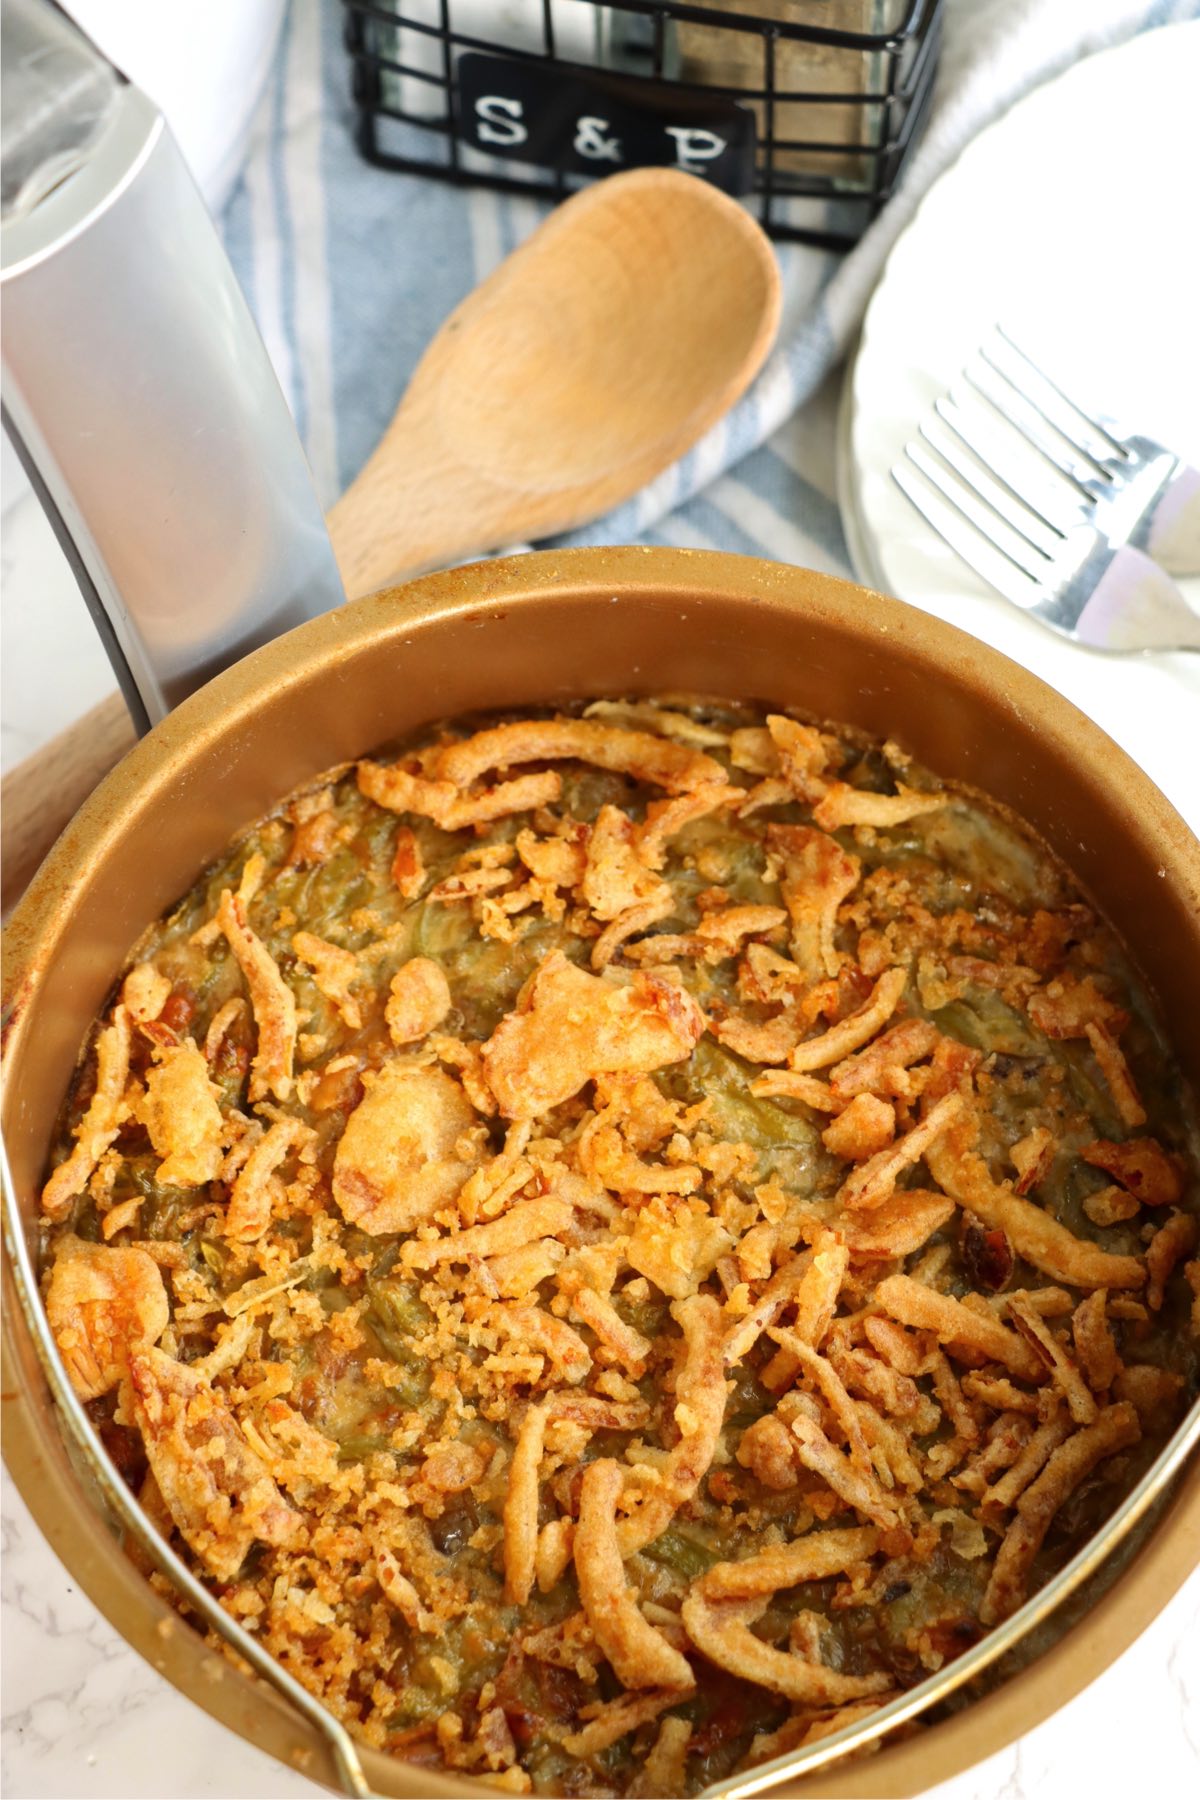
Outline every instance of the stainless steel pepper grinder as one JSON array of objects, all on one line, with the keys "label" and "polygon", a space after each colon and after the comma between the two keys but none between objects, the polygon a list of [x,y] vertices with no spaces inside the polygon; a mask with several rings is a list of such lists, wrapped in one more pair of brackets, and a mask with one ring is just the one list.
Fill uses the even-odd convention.
[{"label": "stainless steel pepper grinder", "polygon": [[65,550],[139,730],[143,731],[214,673],[261,643],[343,601],[343,589],[304,455],[269,359],[200,194],[161,114],[50,0],[3,0],[0,279],[3,303],[2,383],[4,423]]}]

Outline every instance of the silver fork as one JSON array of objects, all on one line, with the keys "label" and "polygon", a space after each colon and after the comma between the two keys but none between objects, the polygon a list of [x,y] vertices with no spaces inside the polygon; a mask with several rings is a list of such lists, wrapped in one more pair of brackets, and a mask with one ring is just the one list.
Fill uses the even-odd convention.
[{"label": "silver fork", "polygon": [[1200,477],[1169,450],[1137,435],[1119,435],[1114,422],[1085,415],[998,329],[952,393],[936,402],[936,419],[923,425],[891,473],[910,501],[951,548],[1005,597],[1070,639],[1100,650],[1200,649],[1200,617],[1149,553],[1167,544],[1187,567],[1191,521],[1200,511]]},{"label": "silver fork", "polygon": [[[1127,542],[1145,551],[1172,576],[1200,575],[1200,473],[1162,444],[1123,427],[1109,414],[1089,413],[1023,351],[1002,327],[998,325],[963,378],[1038,454],[1028,459],[1031,481],[1042,475],[1041,492],[1055,522],[1074,523],[1091,509],[1092,517],[1113,543]],[[970,422],[951,398],[942,403],[942,416],[971,447]],[[1015,440],[1001,428],[986,432],[984,444],[994,444],[1000,458]],[[1002,462],[993,462],[993,472],[1003,476]]]}]

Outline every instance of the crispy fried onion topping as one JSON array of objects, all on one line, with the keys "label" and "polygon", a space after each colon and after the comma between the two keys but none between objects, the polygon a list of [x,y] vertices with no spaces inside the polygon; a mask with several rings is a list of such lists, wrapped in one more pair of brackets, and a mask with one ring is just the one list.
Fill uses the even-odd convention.
[{"label": "crispy fried onion topping", "polygon": [[103,1153],[115,1139],[128,1110],[125,1098],[131,1043],[129,1013],[123,1004],[113,1010],[112,1023],[98,1034],[96,1042],[96,1088],[86,1111],[75,1130],[75,1143],[68,1157],[53,1171],[42,1192],[42,1210],[53,1222],[65,1218],[75,1197],[82,1194]]},{"label": "crispy fried onion topping", "polygon": [[636,841],[639,857],[648,868],[659,870],[665,860],[668,841],[688,825],[727,806],[737,805],[744,797],[744,791],[739,787],[722,782],[700,786],[666,800],[649,802],[644,822],[636,830]]},{"label": "crispy fried onion topping", "polygon": [[1090,1022],[1086,1025],[1086,1034],[1097,1063],[1108,1087],[1118,1114],[1127,1129],[1136,1129],[1146,1123],[1147,1115],[1127,1061],[1116,1040],[1103,1026]]},{"label": "crispy fried onion topping", "polygon": [[391,878],[403,898],[411,900],[419,896],[425,884],[426,874],[421,848],[415,833],[411,827],[402,824],[397,827],[391,867]]},{"label": "crispy fried onion topping", "polygon": [[750,1628],[776,1591],[850,1570],[865,1561],[878,1546],[878,1532],[870,1528],[816,1531],[793,1543],[737,1563],[719,1564],[695,1584],[681,1608],[684,1626],[695,1647],[720,1668],[806,1706],[835,1706],[889,1689],[893,1679],[883,1671],[863,1676],[845,1676],[797,1653],[777,1649],[756,1636]]},{"label": "crispy fried onion topping", "polygon": [[412,1630],[425,1634],[437,1633],[438,1623],[436,1617],[425,1608],[414,1585],[403,1572],[395,1554],[389,1547],[380,1545],[376,1551],[376,1574],[381,1590]]},{"label": "crispy fried onion topping", "polygon": [[[1052,1453],[1070,1434],[1072,1428],[1070,1419],[1057,1412],[1052,1418],[1039,1425],[1017,1448],[1017,1452],[1007,1468],[983,1489],[980,1499],[980,1516],[988,1523],[997,1526],[1041,1470]],[[993,1478],[998,1472],[994,1469],[988,1472]]]},{"label": "crispy fried onion topping", "polygon": [[586,1128],[580,1139],[580,1165],[584,1172],[615,1193],[648,1195],[657,1193],[690,1194],[701,1184],[702,1174],[698,1166],[691,1164],[652,1163],[639,1156],[622,1137],[618,1129],[601,1115]]},{"label": "crispy fried onion topping", "polygon": [[729,1231],[715,1219],[700,1200],[680,1203],[653,1199],[639,1208],[626,1254],[631,1266],[676,1300],[695,1292],[734,1242]]},{"label": "crispy fried onion topping", "polygon": [[[768,849],[780,864],[782,897],[791,921],[791,952],[802,974],[810,981],[837,974],[843,959],[834,943],[838,907],[857,887],[861,864],[824,832],[805,826],[773,825],[767,831]],[[821,1064],[803,1064],[799,1067],[815,1067]]]},{"label": "crispy fried onion topping", "polygon": [[1194,1214],[1176,1211],[1156,1232],[1147,1249],[1146,1261],[1149,1278],[1146,1293],[1147,1304],[1152,1312],[1160,1311],[1164,1301],[1166,1285],[1175,1267],[1195,1249],[1200,1232],[1200,1223]]},{"label": "crispy fried onion topping", "polygon": [[422,1268],[445,1262],[468,1263],[511,1252],[543,1238],[567,1234],[574,1218],[574,1210],[567,1201],[547,1196],[517,1202],[495,1220],[429,1240],[413,1239],[404,1245],[401,1255],[406,1266]]},{"label": "crispy fried onion topping", "polygon": [[738,1319],[728,1330],[723,1346],[724,1359],[729,1366],[739,1362],[753,1347],[764,1330],[778,1318],[804,1280],[813,1260],[810,1253],[802,1252],[778,1268],[769,1279],[751,1310]]},{"label": "crispy fried onion topping", "polygon": [[1045,1379],[1046,1369],[1042,1357],[1012,1330],[1000,1323],[990,1312],[978,1311],[949,1295],[942,1294],[907,1275],[893,1275],[878,1284],[873,1301],[886,1314],[905,1326],[932,1331],[951,1354],[970,1360],[974,1355],[999,1363],[1023,1381],[1038,1382]]},{"label": "crispy fried onion topping", "polygon": [[748,1766],[755,1767],[792,1751],[812,1744],[870,1716],[896,1696],[894,1692],[888,1691],[868,1700],[825,1711],[815,1715],[807,1708],[791,1716],[773,1732],[755,1734],[746,1759]]},{"label": "crispy fried onion topping", "polygon": [[662,1720],[656,1740],[630,1790],[631,1800],[684,1792],[687,1758],[693,1731],[691,1721],[679,1716],[669,1716]]},{"label": "crispy fried onion topping", "polygon": [[588,1465],[581,1485],[579,1518],[574,1537],[574,1559],[582,1604],[597,1643],[627,1689],[665,1688],[683,1691],[695,1686],[688,1660],[645,1620],[627,1586],[615,1511],[625,1483],[624,1471],[616,1461],[605,1457]]},{"label": "crispy fried onion topping", "polygon": [[220,1089],[210,1079],[206,1056],[190,1041],[183,1044],[154,1049],[155,1065],[147,1074],[145,1093],[136,1108],[138,1118],[145,1125],[155,1152],[161,1157],[156,1179],[167,1186],[198,1187],[216,1178],[222,1164],[225,1127],[218,1103]]},{"label": "crispy fried onion topping", "polygon": [[1167,1153],[1154,1137],[1140,1137],[1121,1143],[1097,1140],[1083,1147],[1079,1154],[1085,1162],[1106,1172],[1142,1204],[1153,1207],[1177,1204],[1183,1192],[1182,1159]]},{"label": "crispy fried onion topping", "polygon": [[345,1218],[373,1235],[410,1231],[454,1199],[481,1158],[479,1148],[470,1131],[478,1116],[460,1085],[442,1070],[398,1060],[363,1075],[364,1097],[349,1117],[334,1158],[332,1193]]},{"label": "crispy fried onion topping", "polygon": [[874,1210],[840,1222],[839,1227],[844,1233],[851,1261],[866,1262],[904,1257],[916,1251],[951,1219],[956,1209],[955,1200],[931,1190],[912,1188],[897,1192]]},{"label": "crispy fried onion topping", "polygon": [[837,1062],[870,1041],[893,1014],[904,991],[907,979],[903,969],[891,968],[880,976],[863,1006],[818,1036],[800,1043],[790,1054],[789,1062],[792,1069],[802,1072],[823,1068]]},{"label": "crispy fried onion topping", "polygon": [[107,1393],[127,1375],[131,1353],[155,1345],[169,1322],[169,1303],[160,1271],[150,1256],[140,1249],[99,1246],[69,1235],[59,1242],[46,1294],[47,1317],[72,1384],[80,1399],[88,1401]]},{"label": "crispy fried onion topping", "polygon": [[1125,1127],[1134,1129],[1145,1123],[1146,1115],[1125,1058],[1117,1041],[1129,1020],[1129,1014],[1105,995],[1090,975],[1081,979],[1064,974],[1031,993],[1028,1002],[1028,1014],[1036,1026],[1052,1039],[1087,1038]]},{"label": "crispy fried onion topping", "polygon": [[531,1404],[523,1418],[509,1469],[509,1484],[503,1508],[505,1585],[505,1597],[509,1602],[524,1605],[533,1587],[538,1536],[539,1477],[547,1419],[546,1407]]},{"label": "crispy fried onion topping", "polygon": [[441,966],[428,957],[415,957],[406,962],[392,978],[385,1014],[387,1027],[393,1044],[401,1046],[416,1042],[438,1027],[451,1009],[452,1001],[449,985]]},{"label": "crispy fried onion topping", "polygon": [[1009,1298],[1008,1311],[1013,1324],[1045,1364],[1050,1378],[1061,1392],[1076,1423],[1090,1423],[1097,1415],[1096,1402],[1076,1366],[1043,1319],[1030,1303],[1029,1296],[1014,1294]]},{"label": "crispy fried onion topping", "polygon": [[[598,972],[606,968],[627,941],[670,916],[675,907],[675,896],[668,884],[664,883],[660,892],[652,893],[647,899],[635,901],[608,923],[594,942],[590,961],[593,969]],[[632,946],[629,954],[657,944],[658,938],[650,938]],[[649,960],[659,960],[654,955]]]},{"label": "crispy fried onion topping", "polygon": [[280,1546],[294,1542],[304,1522],[287,1504],[261,1458],[250,1447],[236,1419],[208,1382],[158,1349],[134,1352],[129,1367],[133,1416],[143,1438],[150,1467],[171,1516],[186,1541],[219,1581],[235,1577],[253,1541]]},{"label": "crispy fried onion topping", "polygon": [[593,1289],[583,1286],[572,1296],[571,1305],[573,1314],[593,1332],[611,1359],[622,1365],[634,1379],[641,1379],[653,1348],[653,1343],[622,1318],[609,1298]]},{"label": "crispy fried onion topping", "polygon": [[[554,1732],[570,1755],[582,1758],[594,1757],[642,1725],[656,1718],[669,1707],[677,1704],[692,1690],[674,1687],[662,1690],[626,1693],[608,1701],[591,1702],[580,1709],[579,1717],[584,1722],[579,1730],[566,1732]],[[670,1720],[664,1723],[687,1723]]]},{"label": "crispy fried onion topping", "polygon": [[868,1212],[892,1199],[899,1176],[922,1158],[962,1110],[965,1101],[959,1093],[951,1093],[938,1100],[921,1121],[896,1142],[881,1150],[864,1162],[844,1182],[837,1196],[839,1204],[852,1211]]},{"label": "crispy fried onion topping", "polygon": [[1119,1036],[1129,1019],[1128,1013],[1107,998],[1090,975],[1079,979],[1066,974],[1050,981],[1029,997],[1028,1012],[1035,1025],[1051,1039],[1086,1038],[1088,1024],[1099,1025],[1114,1037]]},{"label": "crispy fried onion topping", "polygon": [[[823,1342],[832,1322],[849,1263],[849,1250],[840,1236],[825,1232],[814,1244],[810,1261],[806,1256],[795,1259],[802,1271],[799,1281],[786,1297],[795,1304],[790,1334],[808,1346],[819,1347]],[[774,1392],[779,1391],[791,1381],[801,1364],[794,1353],[785,1344],[761,1371],[762,1384]],[[774,1283],[769,1282],[763,1296],[764,1300]]]},{"label": "crispy fried onion topping", "polygon": [[532,761],[576,760],[628,775],[678,793],[725,780],[725,771],[715,759],[680,743],[644,732],[582,719],[559,719],[519,721],[484,730],[443,750],[437,759],[436,774],[461,790],[484,774]]},{"label": "crispy fried onion topping", "polygon": [[606,922],[612,921],[632,907],[650,904],[660,917],[662,905],[675,902],[669,885],[647,867],[637,851],[634,823],[622,809],[607,803],[601,807],[588,839],[585,868],[581,884],[582,897],[595,917]]},{"label": "crispy fried onion topping", "polygon": [[1093,1393],[1102,1394],[1111,1387],[1122,1366],[1115,1339],[1107,1315],[1107,1291],[1100,1289],[1089,1294],[1074,1311],[1072,1322],[1072,1335],[1078,1362]]},{"label": "crispy fried onion topping", "polygon": [[673,707],[665,701],[651,700],[642,701],[601,699],[592,702],[583,709],[585,719],[600,719],[625,726],[634,726],[697,748],[721,748],[729,742],[729,733],[719,727],[708,725]]},{"label": "crispy fried onion topping", "polygon": [[710,1295],[696,1294],[672,1303],[671,1312],[683,1332],[684,1354],[676,1381],[674,1418],[681,1435],[662,1468],[660,1485],[645,1496],[638,1509],[619,1523],[618,1534],[622,1556],[629,1556],[658,1537],[670,1522],[676,1510],[692,1496],[711,1465],[723,1424],[727,1393],[722,1352],[722,1317],[719,1303]]},{"label": "crispy fried onion topping", "polygon": [[1078,1486],[1102,1460],[1139,1441],[1142,1429],[1134,1406],[1120,1402],[1101,1411],[1093,1423],[1083,1427],[1052,1451],[1042,1472],[1020,1496],[1015,1517],[997,1553],[980,1612],[981,1621],[989,1626],[1009,1616],[1021,1604],[1034,1560],[1056,1513]]},{"label": "crispy fried onion topping", "polygon": [[842,781],[834,781],[813,810],[814,821],[827,832],[853,825],[885,829],[907,822],[914,818],[943,808],[951,803],[952,796],[944,792],[923,793],[900,784],[895,795],[884,795],[854,788]]},{"label": "crispy fried onion topping", "polygon": [[770,774],[777,769],[795,797],[804,804],[812,804],[827,792],[829,784],[827,775],[830,764],[838,766],[842,752],[835,738],[783,715],[767,715],[765,735],[770,739],[770,749],[758,739],[758,756],[749,732],[740,733],[739,753],[758,763],[759,772]]},{"label": "crispy fried onion topping", "polygon": [[937,1047],[940,1034],[930,1022],[920,1019],[908,1019],[884,1032],[865,1049],[836,1064],[830,1071],[829,1081],[832,1092],[842,1102],[867,1093],[878,1097],[913,1098],[920,1090],[921,1084],[911,1070]]},{"label": "crispy fried onion topping", "polygon": [[292,1091],[297,1023],[294,997],[273,958],[248,924],[244,899],[227,888],[221,894],[215,921],[228,941],[246,982],[258,1035],[257,1048],[253,1058],[249,1093],[252,1102],[269,1094],[282,1103],[288,1099]]},{"label": "crispy fried onion topping", "polygon": [[[821,1133],[822,1141],[826,1148],[844,1160],[861,1163],[878,1156],[893,1142],[896,1125],[895,1108],[887,1101],[867,1093],[860,1093],[854,1097],[839,1115]],[[878,1203],[883,1205],[886,1195],[877,1191],[880,1184],[876,1180],[875,1189]],[[890,1165],[886,1163],[880,1166],[886,1171]]]},{"label": "crispy fried onion topping", "polygon": [[1013,1250],[1042,1272],[1078,1288],[1133,1288],[1145,1284],[1146,1269],[1139,1258],[1112,1253],[1078,1237],[1034,1202],[1016,1195],[1008,1186],[994,1182],[981,1155],[972,1148],[978,1129],[978,1119],[968,1107],[942,1137],[927,1147],[924,1159],[937,1184],[961,1205],[975,1213],[986,1224],[1005,1233]]},{"label": "crispy fried onion topping", "polygon": [[[591,1354],[584,1340],[571,1325],[536,1306],[506,1305],[498,1303],[488,1311],[487,1321],[502,1337],[520,1346],[522,1350],[544,1355],[553,1369],[568,1383],[578,1383],[585,1379],[592,1366]],[[526,1246],[503,1254],[518,1257]],[[492,1258],[489,1266],[494,1269],[500,1258]],[[564,1416],[560,1411],[551,1416]]]},{"label": "crispy fried onion topping", "polygon": [[883,1529],[890,1530],[898,1526],[901,1518],[896,1503],[884,1490],[873,1471],[859,1467],[851,1457],[841,1451],[807,1412],[797,1409],[787,1419],[787,1426],[795,1442],[792,1454],[848,1506]]},{"label": "crispy fried onion topping", "polygon": [[292,950],[296,957],[310,969],[317,989],[335,1008],[339,1016],[349,1029],[358,1030],[362,1023],[361,1006],[353,991],[360,978],[359,962],[352,952],[324,940],[311,932],[301,931],[292,936]]},{"label": "crispy fried onion topping", "polygon": [[271,1220],[274,1202],[279,1192],[277,1171],[295,1149],[313,1140],[314,1132],[295,1116],[285,1116],[273,1122],[252,1149],[238,1172],[232,1188],[224,1226],[224,1235],[232,1241],[252,1242],[261,1237]]},{"label": "crispy fried onion topping", "polygon": [[661,964],[681,959],[694,959],[713,967],[737,955],[747,939],[775,932],[786,920],[788,914],[781,908],[759,904],[735,904],[721,907],[703,916],[693,932],[681,934],[660,934],[632,947],[627,953],[631,960]]},{"label": "crispy fried onion topping", "polygon": [[880,1531],[874,1527],[814,1530],[793,1542],[772,1547],[741,1560],[718,1563],[699,1579],[695,1587],[706,1599],[714,1601],[741,1600],[773,1595],[777,1591],[840,1574],[869,1560],[880,1546]]},{"label": "crispy fried onion topping", "polygon": [[138,1024],[147,1024],[157,1020],[171,992],[172,982],[151,963],[143,962],[133,967],[125,978],[122,988],[122,1000],[131,1018]]},{"label": "crispy fried onion topping", "polygon": [[644,1074],[686,1058],[704,1030],[704,1017],[686,990],[663,977],[641,971],[624,987],[580,969],[557,950],[547,956],[521,991],[517,1010],[501,1021],[483,1049],[484,1072],[504,1115],[515,1118],[536,1117],[578,1092],[591,1079],[603,1074]]},{"label": "crispy fried onion topping", "polygon": [[[362,793],[390,812],[428,817],[443,830],[452,831],[480,825],[555,802],[561,794],[561,779],[554,771],[545,771],[516,778],[476,795],[465,795],[453,780],[432,780],[394,765],[381,765],[366,760],[358,765],[357,784]],[[416,884],[417,874],[406,857],[403,875],[405,884]]]}]

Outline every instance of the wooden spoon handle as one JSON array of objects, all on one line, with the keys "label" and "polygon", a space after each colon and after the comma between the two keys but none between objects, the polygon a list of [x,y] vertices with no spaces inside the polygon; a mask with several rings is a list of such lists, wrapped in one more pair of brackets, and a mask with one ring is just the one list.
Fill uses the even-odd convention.
[{"label": "wooden spoon handle", "polygon": [[509,521],[514,496],[455,458],[441,438],[436,417],[436,378],[444,355],[436,341],[374,453],[325,517],[347,597],[358,598],[469,556],[497,548],[527,534]]},{"label": "wooden spoon handle", "polygon": [[0,806],[3,815],[0,902],[5,916],[16,903],[60,832],[101,780],[136,742],[136,732],[122,696],[116,691],[12,769],[0,785]]},{"label": "wooden spoon handle", "polygon": [[426,470],[412,464],[403,431],[394,420],[381,444],[325,518],[347,597],[354,599],[448,562],[475,546],[463,532],[473,520],[472,497],[464,494],[456,508],[452,501],[462,485],[452,471],[439,471],[431,483]]}]

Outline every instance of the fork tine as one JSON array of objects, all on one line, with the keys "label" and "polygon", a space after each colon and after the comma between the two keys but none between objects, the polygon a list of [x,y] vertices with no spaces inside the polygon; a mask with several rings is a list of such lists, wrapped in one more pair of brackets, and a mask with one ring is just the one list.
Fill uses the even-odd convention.
[{"label": "fork tine", "polygon": [[1012,496],[1060,536],[1081,520],[1087,503],[1074,485],[1046,466],[1045,459],[1007,425],[996,419],[990,406],[980,404],[978,396],[955,389],[935,401],[935,413],[943,423]]},{"label": "fork tine", "polygon": [[927,452],[920,440],[912,440],[905,446],[905,454],[918,470],[970,523],[990,544],[1032,580],[1039,581],[1045,578],[1049,567],[1049,557],[1019,530],[1013,527],[992,508],[988,499],[972,481],[963,478],[957,471],[949,470]]},{"label": "fork tine", "polygon": [[936,410],[939,419],[949,426],[949,431],[936,430],[928,421],[919,425],[920,434],[946,463],[1005,521],[1047,557],[1052,557],[1060,546],[1064,535],[1009,483],[999,479],[990,458],[966,454],[950,432],[962,436],[955,422],[956,410],[951,406],[944,410],[940,401]]},{"label": "fork tine", "polygon": [[[1089,413],[1054,381],[1000,323],[994,325],[994,331],[1004,348],[1005,362],[1014,359],[1034,375],[1045,390],[1057,397],[1077,419],[1081,420],[1118,455],[1125,455],[1125,446],[1109,427],[1115,425],[1115,421],[1102,417],[1098,418]],[[1003,371],[1018,389],[1022,385],[1014,379],[1008,367]]]},{"label": "fork tine", "polygon": [[1043,595],[1037,585],[987,540],[980,536],[957,509],[949,503],[917,473],[916,469],[901,459],[891,469],[892,477],[910,502],[933,530],[982,580],[1024,611],[1036,605]]},{"label": "fork tine", "polygon": [[1110,479],[1083,447],[1049,420],[1036,404],[1025,396],[989,358],[986,350],[980,349],[974,362],[964,370],[964,379],[1016,430],[1088,499],[1092,498],[1088,484]]}]

